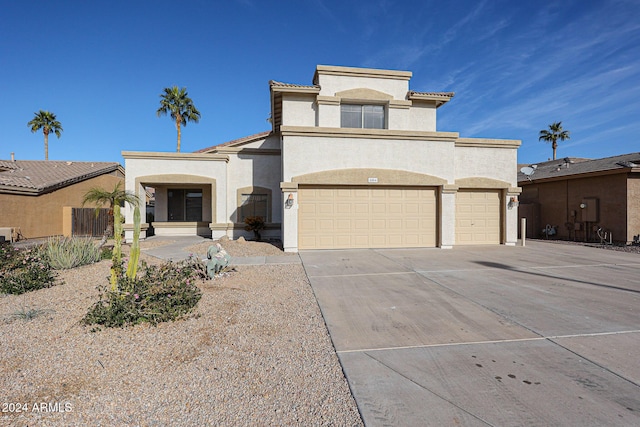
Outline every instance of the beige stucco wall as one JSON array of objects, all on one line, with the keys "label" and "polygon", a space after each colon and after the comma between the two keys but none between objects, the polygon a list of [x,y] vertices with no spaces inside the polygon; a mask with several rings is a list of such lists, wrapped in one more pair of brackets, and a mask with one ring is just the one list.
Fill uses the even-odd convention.
[{"label": "beige stucco wall", "polygon": [[320,96],[333,96],[335,93],[348,90],[355,88],[366,88],[379,91],[390,95],[397,99],[405,99],[408,89],[408,82],[411,76],[411,72],[401,71],[378,70],[337,67],[317,66],[317,83],[321,87]]},{"label": "beige stucco wall", "polygon": [[404,114],[403,116],[409,123],[401,123],[402,129],[410,129],[412,128],[418,131],[436,131],[436,107],[434,103],[419,103],[414,101],[411,108],[408,111],[409,114]]},{"label": "beige stucco wall", "polygon": [[[107,174],[92,178],[49,193],[36,196],[0,194],[0,227],[20,227],[22,234],[29,239],[59,235],[63,235],[63,206],[82,207],[82,197],[93,187],[103,188],[107,190],[113,189],[116,184],[125,180],[118,171],[111,174]],[[84,207],[94,207],[94,205],[88,204]]]},{"label": "beige stucco wall", "polygon": [[479,144],[486,140],[477,139],[479,145],[477,147],[470,147],[458,146],[455,150],[454,168],[455,180],[473,177],[484,177],[506,182],[511,186],[517,187],[517,151],[514,147],[502,148],[497,148],[490,146],[483,146]]},{"label": "beige stucco wall", "polygon": [[316,126],[316,111],[315,100],[313,97],[305,96],[290,96],[283,100],[283,106],[282,125]]},{"label": "beige stucco wall", "polygon": [[419,173],[423,173],[438,177],[450,182],[454,181],[454,143],[450,141],[440,141],[350,138],[348,137],[334,138],[323,136],[284,136],[283,141],[283,181],[290,182],[292,178],[297,176],[320,171],[359,168],[395,169]]},{"label": "beige stucco wall", "polygon": [[240,152],[235,155],[230,155],[229,166],[229,190],[227,194],[227,206],[229,207],[227,217],[228,222],[237,222],[237,213],[238,203],[236,190],[241,188],[250,187],[263,187],[271,190],[272,200],[271,223],[281,223],[282,219],[282,212],[280,207],[282,203],[282,197],[280,188],[281,168],[281,157],[277,154],[272,154],[262,155],[257,153],[247,154]]}]

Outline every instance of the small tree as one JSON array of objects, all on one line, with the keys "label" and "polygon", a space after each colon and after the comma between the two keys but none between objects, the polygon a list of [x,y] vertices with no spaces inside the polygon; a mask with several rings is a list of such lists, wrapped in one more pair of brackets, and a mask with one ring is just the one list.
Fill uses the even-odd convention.
[{"label": "small tree", "polygon": [[[123,229],[122,225],[123,219],[121,212],[121,207],[125,202],[133,205],[136,210],[137,228],[139,234],[139,199],[136,195],[121,188],[122,183],[118,182],[112,191],[108,191],[101,188],[94,187],[86,193],[83,199],[83,206],[90,201],[97,205],[96,211],[105,205],[109,205],[109,223],[107,233],[111,233],[114,238],[114,247],[112,253],[112,265],[110,275],[111,290],[115,291],[119,289],[118,282],[123,275],[122,254],[122,248],[121,250]],[[132,266],[132,272],[135,276],[135,271]],[[137,270],[137,256],[135,261]],[[136,244],[136,251],[138,249]]]},{"label": "small tree", "polygon": [[48,111],[39,110],[41,111],[34,113],[34,118],[26,124],[30,127],[32,132],[34,133],[42,129],[44,137],[45,160],[48,160],[48,136],[52,131],[59,139],[63,130],[60,122],[56,119],[56,115]]},{"label": "small tree", "polygon": [[562,141],[570,139],[570,132],[562,129],[562,122],[555,122],[550,125],[548,130],[544,129],[539,132],[539,141],[552,142],[553,156],[553,160],[556,160],[557,141],[559,140]]},{"label": "small tree", "polygon": [[108,227],[105,231],[107,236],[114,236],[114,208],[116,205],[121,206],[126,202],[135,207],[139,205],[139,200],[136,195],[126,190],[122,189],[122,183],[118,182],[113,190],[109,191],[102,188],[96,187],[89,190],[83,197],[82,206],[88,203],[95,203],[96,207],[96,215],[98,210],[106,205],[109,209],[108,216]]}]

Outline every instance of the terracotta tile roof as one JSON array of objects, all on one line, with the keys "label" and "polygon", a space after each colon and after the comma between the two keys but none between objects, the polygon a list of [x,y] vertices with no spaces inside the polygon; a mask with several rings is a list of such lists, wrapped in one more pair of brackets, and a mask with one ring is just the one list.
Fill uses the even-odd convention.
[{"label": "terracotta tile roof", "polygon": [[529,178],[521,172],[522,167],[532,165],[524,164],[518,165],[518,183],[526,183],[530,181],[551,180],[556,178],[571,177],[575,178],[581,175],[612,171],[625,171],[640,172],[640,153],[630,153],[627,154],[598,159],[572,158],[564,158],[538,163],[536,165],[535,171]]},{"label": "terracotta tile roof", "polygon": [[93,177],[112,172],[120,168],[120,164],[115,162],[35,161],[20,161],[0,160],[0,193],[14,193],[18,192],[39,194],[67,186]]},{"label": "terracotta tile roof", "polygon": [[453,92],[425,92],[409,91],[409,96],[417,95],[415,96],[433,97],[450,98],[454,97],[455,93]]},{"label": "terracotta tile roof", "polygon": [[237,139],[223,143],[218,145],[212,146],[195,151],[193,153],[214,153],[218,148],[235,146],[236,145],[241,145],[258,139],[265,138],[272,132],[270,131],[266,131],[256,134],[255,134]]},{"label": "terracotta tile roof", "polygon": [[269,84],[271,88],[281,88],[302,89],[320,89],[320,85],[305,85],[293,84],[280,82],[273,80],[269,80]]}]

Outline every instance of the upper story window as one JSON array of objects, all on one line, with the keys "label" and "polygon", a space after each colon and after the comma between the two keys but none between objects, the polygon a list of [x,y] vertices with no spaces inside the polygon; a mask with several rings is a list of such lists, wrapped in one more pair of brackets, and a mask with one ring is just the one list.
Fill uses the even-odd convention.
[{"label": "upper story window", "polygon": [[341,127],[348,128],[385,129],[385,109],[383,105],[369,105],[347,104],[341,104]]}]

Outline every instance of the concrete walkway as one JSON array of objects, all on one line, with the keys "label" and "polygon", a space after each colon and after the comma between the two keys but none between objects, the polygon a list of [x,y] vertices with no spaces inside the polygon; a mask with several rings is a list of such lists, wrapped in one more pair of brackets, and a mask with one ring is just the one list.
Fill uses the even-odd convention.
[{"label": "concrete walkway", "polygon": [[526,247],[471,247],[448,250],[422,249],[328,251],[301,251],[301,257],[356,402],[366,426],[527,426],[531,425],[568,426],[639,426],[640,418],[640,255],[545,242],[528,242]]}]

